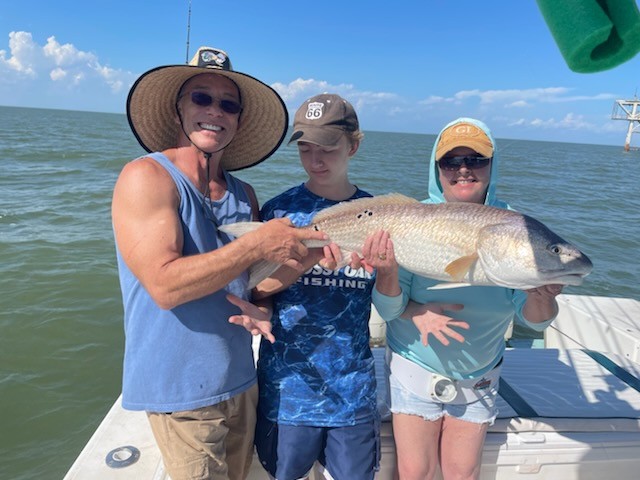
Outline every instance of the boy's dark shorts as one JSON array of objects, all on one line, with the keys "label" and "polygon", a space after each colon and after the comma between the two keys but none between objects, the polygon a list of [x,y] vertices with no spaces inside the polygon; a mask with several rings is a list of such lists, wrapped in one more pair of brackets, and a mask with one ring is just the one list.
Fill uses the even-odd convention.
[{"label": "boy's dark shorts", "polygon": [[261,463],[271,476],[280,480],[295,480],[306,476],[317,459],[335,480],[372,480],[379,467],[380,455],[380,446],[379,435],[380,423],[377,418],[354,426],[331,427],[295,426],[274,423],[267,419],[258,411],[255,440],[256,449]]}]

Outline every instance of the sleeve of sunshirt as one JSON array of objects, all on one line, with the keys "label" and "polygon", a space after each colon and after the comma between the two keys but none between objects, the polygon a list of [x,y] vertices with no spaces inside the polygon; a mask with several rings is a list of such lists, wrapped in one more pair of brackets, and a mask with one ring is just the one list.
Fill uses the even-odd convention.
[{"label": "sleeve of sunshirt", "polygon": [[544,330],[551,325],[551,323],[556,319],[557,315],[543,322],[538,323],[530,322],[524,317],[523,310],[525,304],[527,299],[527,293],[521,290],[514,290],[513,301],[515,307],[516,313],[516,321],[521,324],[533,330],[540,332]]},{"label": "sleeve of sunshirt", "polygon": [[379,292],[377,288],[373,288],[372,301],[381,317],[386,321],[391,321],[399,317],[404,311],[410,299],[409,294],[411,290],[411,281],[414,275],[401,268],[399,270],[399,281],[401,290],[401,294],[394,296],[388,296]]}]

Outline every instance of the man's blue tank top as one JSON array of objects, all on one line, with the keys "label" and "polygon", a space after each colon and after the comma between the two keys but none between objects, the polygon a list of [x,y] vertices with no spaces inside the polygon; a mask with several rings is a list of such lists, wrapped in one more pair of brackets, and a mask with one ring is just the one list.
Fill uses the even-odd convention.
[{"label": "man's blue tank top", "polygon": [[[229,292],[246,299],[248,278],[246,272],[220,291],[169,310],[159,308],[129,269],[116,248],[124,311],[125,345],[123,377],[122,406],[127,409],[166,412],[194,409],[219,403],[246,390],[256,382],[250,333],[242,327],[228,323],[229,316],[239,313],[239,309],[226,300],[225,295]],[[251,201],[240,181],[225,172],[227,191],[222,199],[210,202],[167,157],[159,153],[147,155],[164,167],[174,180],[180,197],[179,214],[182,223],[184,240],[183,255],[192,255],[211,251],[230,242],[229,237],[217,230],[217,225],[252,220]]]}]

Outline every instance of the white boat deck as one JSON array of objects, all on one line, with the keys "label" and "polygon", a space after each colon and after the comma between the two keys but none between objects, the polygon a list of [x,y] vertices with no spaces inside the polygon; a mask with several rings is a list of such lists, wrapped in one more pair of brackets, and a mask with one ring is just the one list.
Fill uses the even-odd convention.
[{"label": "white boat deck", "polygon": [[[521,479],[526,480],[554,479],[583,480],[607,478],[636,479],[640,470],[640,363],[638,359],[640,347],[640,302],[629,299],[560,295],[560,316],[547,332],[544,349],[511,349],[506,352],[502,373],[499,419],[488,431],[483,454],[481,480]],[[64,479],[167,479],[158,450],[153,439],[145,413],[122,410],[118,399],[67,474]],[[392,479],[395,457],[391,425],[387,420],[382,427],[382,463],[377,480]],[[378,382],[382,384],[383,348],[375,348]],[[250,480],[269,478],[255,458]],[[112,467],[105,460],[115,448],[117,452],[110,456]],[[315,471],[311,479],[323,478]],[[140,457],[130,456],[135,448]],[[137,459],[126,467],[127,460]]]}]

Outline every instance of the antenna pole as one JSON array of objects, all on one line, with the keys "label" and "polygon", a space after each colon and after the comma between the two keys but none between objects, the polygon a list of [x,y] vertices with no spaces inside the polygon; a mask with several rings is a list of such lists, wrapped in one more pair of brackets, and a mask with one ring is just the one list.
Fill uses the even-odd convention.
[{"label": "antenna pole", "polygon": [[188,7],[188,14],[187,29],[186,50],[186,58],[185,63],[188,64],[189,60],[189,50],[190,32],[190,28],[191,8],[191,0],[189,0]]}]

